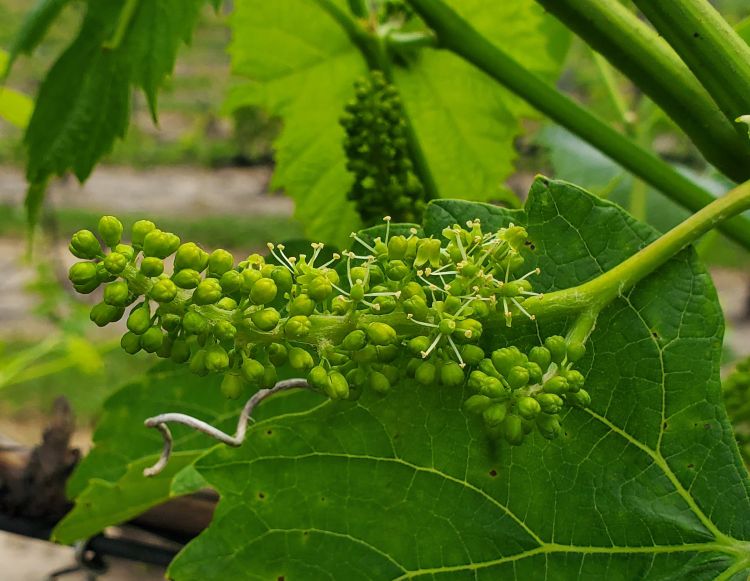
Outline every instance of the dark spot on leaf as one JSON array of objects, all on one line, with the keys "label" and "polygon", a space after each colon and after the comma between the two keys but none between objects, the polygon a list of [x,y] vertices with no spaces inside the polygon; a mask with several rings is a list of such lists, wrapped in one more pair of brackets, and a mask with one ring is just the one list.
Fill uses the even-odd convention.
[{"label": "dark spot on leaf", "polygon": [[666,431],[668,427],[668,423],[665,421],[663,424],[663,430]]},{"label": "dark spot on leaf", "polygon": [[690,463],[692,464],[688,464],[687,467],[688,469],[692,469],[694,468],[694,464]]},{"label": "dark spot on leaf", "polygon": [[494,478],[495,477],[497,476],[497,471],[495,469],[491,469],[493,470],[490,470],[489,475]]},{"label": "dark spot on leaf", "polygon": [[326,498],[325,497],[321,497],[321,502],[326,502]]},{"label": "dark spot on leaf", "polygon": [[273,433],[271,429],[270,429],[266,432],[269,437]]},{"label": "dark spot on leaf", "polygon": [[285,577],[283,576],[279,576],[277,579],[277,581],[285,581]]},{"label": "dark spot on leaf", "polygon": [[694,38],[700,38],[701,36],[699,32],[694,32],[693,35]]},{"label": "dark spot on leaf", "polygon": [[659,340],[660,338],[660,336],[657,331],[652,331],[652,334],[653,338]]},{"label": "dark spot on leaf", "polygon": [[707,424],[704,424],[704,429],[708,430],[711,429],[711,425],[709,423],[705,423]]},{"label": "dark spot on leaf", "polygon": [[262,500],[265,499],[265,494],[263,492],[259,492],[258,494],[258,498]]}]

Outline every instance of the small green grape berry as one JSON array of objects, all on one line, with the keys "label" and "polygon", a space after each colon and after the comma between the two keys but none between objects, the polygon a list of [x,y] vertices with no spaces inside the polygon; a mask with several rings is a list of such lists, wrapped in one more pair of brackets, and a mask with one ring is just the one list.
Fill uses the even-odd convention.
[{"label": "small green grape berry", "polygon": [[555,335],[547,338],[544,343],[545,347],[549,350],[552,361],[560,365],[567,355],[567,346],[564,338],[558,335]]},{"label": "small green grape berry", "polygon": [[93,233],[88,230],[80,230],[73,235],[70,242],[69,249],[72,254],[78,258],[85,259],[94,259],[101,255],[102,251],[101,245]]},{"label": "small green grape berry", "polygon": [[195,243],[191,242],[187,242],[179,246],[175,255],[174,267],[175,271],[186,269],[191,269],[200,273],[204,271],[208,265],[209,255]]},{"label": "small green grape berry", "polygon": [[189,370],[193,373],[200,376],[204,376],[208,374],[208,370],[206,367],[206,357],[207,353],[205,349],[200,349],[193,354],[190,359],[189,364]]},{"label": "small green grape berry", "polygon": [[118,321],[124,315],[124,308],[112,306],[102,302],[93,307],[90,312],[90,320],[100,327],[103,327],[112,322]]},{"label": "small green grape berry", "polygon": [[131,243],[135,246],[142,247],[146,236],[150,232],[156,229],[155,223],[147,220],[139,220],[134,223],[131,230]]},{"label": "small green grape berry", "polygon": [[506,379],[510,388],[514,390],[523,387],[528,384],[530,375],[527,368],[520,366],[513,366],[506,376]]},{"label": "small green grape berry", "polygon": [[161,279],[154,284],[149,294],[151,298],[160,303],[168,303],[175,299],[178,290],[177,287],[171,279]]},{"label": "small green grape berry", "polygon": [[483,414],[483,419],[487,427],[492,428],[499,426],[503,421],[507,414],[507,406],[503,403],[491,405],[484,410]]},{"label": "small green grape berry", "polygon": [[197,305],[207,305],[216,303],[222,297],[222,291],[220,283],[215,279],[209,278],[200,282],[193,293],[192,298],[192,302]]},{"label": "small green grape berry", "polygon": [[309,318],[301,315],[297,315],[289,318],[286,322],[284,329],[285,336],[291,339],[299,339],[303,338],[309,334],[312,328],[312,324]]},{"label": "small green grape berry", "polygon": [[205,363],[206,369],[210,372],[222,372],[227,370],[229,366],[229,356],[226,350],[219,345],[212,345],[206,349],[206,356]]},{"label": "small green grape berry", "polygon": [[174,340],[170,357],[172,361],[179,364],[187,362],[190,358],[191,353],[190,348],[187,342],[183,339],[177,339]]},{"label": "small green grape berry", "polygon": [[252,321],[259,330],[266,332],[270,332],[276,328],[280,320],[280,314],[276,309],[268,307],[255,312],[250,315]]},{"label": "small green grape berry", "polygon": [[578,391],[566,394],[565,398],[567,402],[576,407],[585,408],[589,406],[591,402],[591,398],[588,392],[583,389],[579,389]]},{"label": "small green grape berry", "polygon": [[316,276],[307,286],[307,293],[310,297],[312,299],[319,302],[327,300],[331,295],[333,291],[333,288],[328,278],[324,276]]},{"label": "small green grape berry", "polygon": [[105,244],[111,248],[113,248],[120,243],[123,231],[123,225],[116,217],[110,216],[102,216],[99,221],[98,228],[99,233]]},{"label": "small green grape berry", "polygon": [[465,381],[464,371],[463,370],[458,363],[452,361],[442,365],[440,369],[440,382],[447,387],[457,387],[462,385]]},{"label": "small green grape berry", "polygon": [[193,335],[198,335],[204,333],[208,328],[208,321],[200,314],[194,311],[189,311],[183,316],[182,325],[186,333]]},{"label": "small green grape berry", "polygon": [[541,412],[541,407],[538,401],[531,397],[523,396],[518,399],[516,406],[519,414],[523,419],[532,420]]},{"label": "small green grape berry", "polygon": [[112,252],[105,257],[102,263],[107,272],[113,275],[119,275],[124,271],[128,263],[128,259],[123,255],[117,252]]},{"label": "small green grape berry", "polygon": [[521,418],[512,414],[508,414],[503,423],[503,435],[508,443],[515,446],[522,444],[525,436]]},{"label": "small green grape berry", "polygon": [[557,438],[560,434],[562,430],[559,422],[559,418],[555,415],[549,415],[544,413],[539,415],[536,419],[537,426],[541,435],[547,439],[552,440]]},{"label": "small green grape berry", "polygon": [[289,363],[292,368],[298,371],[306,371],[310,369],[314,366],[314,361],[311,355],[304,349],[297,347],[291,347],[288,351]]},{"label": "small green grape berry", "polygon": [[265,368],[261,363],[254,359],[246,358],[242,365],[241,371],[246,380],[252,385],[258,385],[262,383],[265,375]]},{"label": "small green grape berry", "polygon": [[225,295],[237,293],[242,288],[242,274],[235,270],[229,270],[222,275],[219,281],[223,292]]},{"label": "small green grape berry", "polygon": [[240,375],[236,373],[226,373],[220,386],[221,393],[228,399],[238,399],[244,390],[244,385],[245,383]]},{"label": "small green grape berry", "polygon": [[334,400],[339,400],[348,398],[349,394],[349,385],[344,375],[337,371],[332,371],[329,373],[330,387],[327,391],[330,398]]},{"label": "small green grape berry", "polygon": [[575,362],[582,358],[585,353],[586,348],[583,342],[577,341],[572,341],[567,344],[567,359],[571,362]]},{"label": "small green grape berry", "polygon": [[172,276],[172,280],[177,287],[184,289],[192,289],[197,287],[201,283],[202,279],[200,273],[192,269],[186,268],[175,272]]},{"label": "small green grape berry", "polygon": [[470,413],[477,414],[481,414],[491,405],[492,401],[489,397],[480,394],[476,394],[469,397],[464,403],[464,408]]},{"label": "small green grape berry", "polygon": [[391,388],[391,382],[385,374],[377,371],[372,371],[369,375],[368,379],[370,388],[377,393],[381,394],[385,394],[389,392]]},{"label": "small green grape berry", "polygon": [[222,341],[230,341],[234,339],[238,330],[229,321],[223,320],[218,320],[214,325],[213,329],[213,333],[217,340]]},{"label": "small green grape berry", "polygon": [[546,414],[556,414],[560,412],[564,403],[561,397],[555,394],[547,393],[541,393],[536,396],[536,398],[541,407],[541,410]]},{"label": "small green grape berry", "polygon": [[130,300],[130,292],[127,283],[123,281],[116,281],[118,282],[113,282],[107,285],[104,290],[104,302],[109,305],[117,307],[122,307],[127,306]]},{"label": "small green grape berry", "polygon": [[208,256],[208,268],[209,276],[221,277],[224,274],[233,268],[234,264],[234,258],[232,254],[223,249],[216,249]]},{"label": "small green grape berry", "polygon": [[416,381],[422,385],[427,386],[434,385],[436,379],[437,371],[436,366],[429,362],[422,362],[416,370],[415,375]]},{"label": "small green grape berry", "polygon": [[164,264],[161,258],[151,256],[143,257],[140,268],[141,273],[148,277],[157,277],[164,272]]},{"label": "small green grape berry", "polygon": [[290,316],[308,316],[312,315],[315,309],[315,303],[308,295],[301,295],[294,298],[289,305],[288,309]]},{"label": "small green grape berry", "polygon": [[270,276],[275,283],[279,292],[287,292],[291,290],[294,284],[294,279],[289,269],[282,266],[276,266],[271,269]]},{"label": "small green grape berry", "polygon": [[150,353],[154,353],[161,347],[164,340],[164,335],[160,329],[156,327],[151,327],[144,332],[141,336],[141,345],[144,351]]},{"label": "small green grape berry", "polygon": [[237,309],[238,305],[237,301],[236,301],[230,297],[222,297],[215,305],[220,309],[228,311],[232,311]]},{"label": "small green grape berry", "polygon": [[308,383],[314,388],[328,393],[331,381],[327,371],[322,365],[316,365],[309,372],[307,378]]},{"label": "small green grape berry", "polygon": [[367,336],[372,344],[383,346],[396,343],[397,339],[397,335],[395,329],[388,324],[377,322],[373,322],[368,325],[366,329]]},{"label": "small green grape berry", "polygon": [[287,349],[283,344],[279,343],[271,343],[268,348],[268,357],[270,362],[275,366],[282,366],[287,362],[288,358],[288,353]]},{"label": "small green grape berry", "polygon": [[345,351],[357,351],[365,347],[367,340],[365,332],[361,330],[354,330],[347,335],[342,341],[341,346]]},{"label": "small green grape berry", "polygon": [[534,346],[529,352],[528,357],[529,361],[537,364],[544,373],[548,369],[552,361],[550,351],[546,347],[540,346]]},{"label": "small green grape berry", "polygon": [[559,395],[561,395],[569,391],[569,387],[568,382],[566,378],[560,375],[555,375],[557,376],[552,377],[545,382],[543,386],[544,392]]},{"label": "small green grape berry", "polygon": [[129,354],[133,355],[137,353],[141,350],[141,346],[140,337],[131,332],[127,332],[122,336],[120,344],[123,349]]},{"label": "small green grape berry", "polygon": [[143,335],[148,329],[152,327],[151,314],[148,305],[144,303],[144,304],[132,309],[127,320],[127,328],[136,335]]},{"label": "small green grape berry", "polygon": [[135,257],[135,251],[133,247],[129,245],[123,244],[119,244],[114,247],[114,252],[121,254],[126,257],[129,262]]},{"label": "small green grape berry", "polygon": [[71,282],[75,285],[86,285],[94,281],[98,284],[97,271],[97,265],[92,262],[78,262],[73,264],[69,270],[68,277]]},{"label": "small green grape berry", "polygon": [[467,364],[472,366],[477,365],[485,358],[485,354],[483,349],[475,345],[463,345],[460,350],[463,361]]},{"label": "small green grape berry", "polygon": [[269,278],[260,278],[253,286],[250,292],[250,299],[257,305],[264,305],[273,301],[276,297],[278,290],[275,282]]}]

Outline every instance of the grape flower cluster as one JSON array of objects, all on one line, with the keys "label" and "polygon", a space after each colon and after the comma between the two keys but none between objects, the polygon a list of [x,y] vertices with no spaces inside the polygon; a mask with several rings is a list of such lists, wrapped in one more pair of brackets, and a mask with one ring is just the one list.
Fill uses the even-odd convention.
[{"label": "grape flower cluster", "polygon": [[[528,297],[537,296],[530,281],[539,269],[525,272],[522,252],[529,236],[523,227],[512,225],[485,233],[479,219],[443,229],[441,238],[420,236],[415,228],[405,234],[391,235],[391,218],[385,218],[385,235],[371,240],[352,233],[355,248],[322,260],[323,244],[313,242],[309,254],[288,257],[282,244],[269,244],[269,258],[254,253],[238,263],[229,252],[219,249],[209,253],[144,219],[133,224],[130,245],[122,242],[123,225],[115,217],[104,216],[97,225],[107,253],[94,233],[83,229],[72,237],[69,250],[81,260],[70,267],[69,278],[80,293],[90,293],[103,284],[103,301],[91,308],[91,320],[101,327],[127,316],[127,331],[121,339],[122,349],[132,354],[142,350],[189,366],[196,375],[223,374],[221,391],[232,399],[249,389],[269,388],[276,383],[278,367],[286,366],[332,400],[357,399],[365,389],[382,395],[407,380],[428,388],[460,389],[469,386],[464,408],[481,416],[490,433],[517,445],[534,429],[550,440],[560,433],[559,412],[566,406],[587,406],[590,401],[581,373],[571,366],[586,350],[581,343],[554,336],[524,353],[515,346],[485,352],[481,339],[485,331],[510,326],[515,316],[534,318],[523,306]],[[173,272],[165,272],[165,260],[173,255]]]},{"label": "grape flower cluster", "polygon": [[407,128],[402,104],[396,88],[387,82],[382,72],[374,70],[369,76],[355,82],[355,96],[346,106],[340,121],[346,132],[344,147],[347,158],[347,169],[356,176],[347,198],[355,202],[359,214],[367,226],[376,223],[385,215],[390,215],[398,222],[419,222],[425,205],[425,191],[413,171],[413,165],[408,153]]}]

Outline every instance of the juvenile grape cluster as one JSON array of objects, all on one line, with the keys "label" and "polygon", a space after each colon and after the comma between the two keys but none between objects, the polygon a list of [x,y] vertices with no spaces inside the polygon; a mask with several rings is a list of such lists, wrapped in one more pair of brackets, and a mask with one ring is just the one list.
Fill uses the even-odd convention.
[{"label": "juvenile grape cluster", "polygon": [[[466,383],[472,392],[464,404],[468,410],[481,415],[490,432],[518,445],[534,428],[549,439],[560,434],[559,413],[565,406],[586,406],[589,402],[581,374],[571,366],[584,352],[584,345],[555,336],[524,354],[514,346],[485,353],[481,339],[488,326],[496,333],[518,316],[534,318],[523,306],[534,293],[530,279],[539,269],[522,273],[528,235],[523,227],[512,225],[486,233],[477,220],[443,229],[441,238],[420,236],[415,228],[405,234],[391,235],[391,218],[385,218],[385,236],[369,240],[352,233],[355,249],[322,261],[323,244],[313,243],[309,255],[288,256],[283,245],[269,244],[269,260],[256,253],[237,263],[231,253],[220,249],[209,253],[144,219],[133,224],[130,245],[121,242],[123,226],[115,217],[105,216],[99,222],[99,236],[110,251],[106,252],[93,232],[82,229],[71,238],[70,251],[81,260],[72,266],[68,275],[78,292],[89,293],[104,283],[103,301],[91,309],[91,320],[100,326],[122,319],[128,309],[127,330],[120,341],[124,350],[134,354],[141,350],[188,365],[195,374],[223,373],[222,392],[228,397],[239,397],[249,385],[256,389],[275,385],[278,367],[287,366],[298,376],[306,377],[310,386],[333,399],[357,399],[365,389],[384,394],[408,378],[426,388],[461,389]],[[166,272],[165,260],[173,255],[173,272]]]},{"label": "juvenile grape cluster", "polygon": [[408,153],[407,128],[402,104],[397,91],[385,78],[381,71],[373,71],[369,77],[355,82],[355,96],[346,106],[340,121],[346,132],[344,147],[347,157],[347,169],[356,177],[347,197],[356,203],[357,210],[366,225],[373,225],[385,215],[391,215],[397,222],[419,222],[425,205],[425,191],[413,171],[413,165]]}]

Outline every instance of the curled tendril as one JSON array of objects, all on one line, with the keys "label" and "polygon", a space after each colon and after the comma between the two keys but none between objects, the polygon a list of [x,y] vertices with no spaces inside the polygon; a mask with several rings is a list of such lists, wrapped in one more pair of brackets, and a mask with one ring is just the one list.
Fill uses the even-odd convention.
[{"label": "curled tendril", "polygon": [[150,478],[160,473],[166,466],[172,453],[173,439],[167,423],[176,423],[184,425],[201,432],[223,443],[233,447],[241,447],[246,435],[248,422],[252,420],[252,412],[263,401],[274,394],[287,390],[301,388],[309,388],[308,382],[304,379],[289,379],[277,382],[273,387],[259,390],[249,399],[243,408],[238,420],[237,428],[234,436],[230,436],[217,428],[197,418],[181,413],[166,413],[149,418],[144,422],[146,427],[155,428],[161,432],[164,440],[163,450],[157,462],[149,468],[144,469],[143,475]]}]

